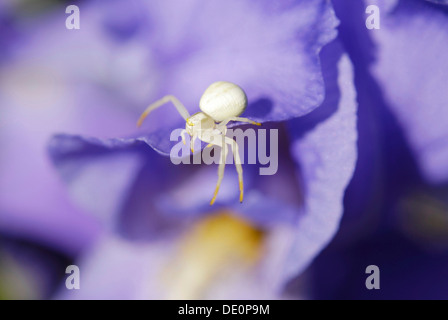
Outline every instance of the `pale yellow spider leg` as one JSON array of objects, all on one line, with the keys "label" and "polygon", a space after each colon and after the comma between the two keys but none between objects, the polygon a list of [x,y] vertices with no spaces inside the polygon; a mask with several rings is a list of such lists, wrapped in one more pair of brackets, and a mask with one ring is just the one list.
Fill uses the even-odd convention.
[{"label": "pale yellow spider leg", "polygon": [[172,95],[167,95],[148,106],[146,110],[142,113],[137,123],[137,127],[140,127],[143,122],[150,112],[169,102],[172,102],[181,116],[186,120],[191,116],[185,107],[177,98]]},{"label": "pale yellow spider leg", "polygon": [[197,134],[195,134],[191,137],[190,144],[190,148],[192,153],[194,153],[194,147],[195,141],[197,138],[198,137]]},{"label": "pale yellow spider leg", "polygon": [[231,146],[235,164],[238,175],[240,195],[240,202],[242,202],[244,197],[243,176],[243,171],[240,158],[238,145],[235,140],[225,136],[220,136],[224,138],[224,141],[222,142],[211,141],[210,143],[221,147],[225,151],[221,153],[224,158],[221,159],[220,165],[218,169],[218,180],[214,195],[210,203],[212,205],[215,201],[222,180],[224,175],[224,169],[228,151],[227,148],[227,143]]},{"label": "pale yellow spider leg", "polygon": [[180,134],[182,139],[183,144],[186,145],[185,133],[186,135],[187,133],[188,132],[184,129],[183,129]]},{"label": "pale yellow spider leg", "polygon": [[[211,201],[210,200],[210,205],[213,205],[216,199],[222,180],[224,176],[224,170],[225,168],[228,151],[226,143],[225,143],[223,139],[222,141],[212,141],[211,144],[221,147],[221,161],[218,168],[218,179],[214,194]],[[212,139],[216,140],[218,139],[216,136]],[[225,136],[219,136],[220,139],[224,137]]]},{"label": "pale yellow spider leg", "polygon": [[238,175],[240,194],[240,202],[244,201],[243,200],[244,189],[243,186],[243,171],[241,163],[241,161],[239,153],[239,149],[238,145],[235,140],[232,139],[228,137],[225,137],[225,141],[232,147],[232,151],[234,156],[235,165]]}]

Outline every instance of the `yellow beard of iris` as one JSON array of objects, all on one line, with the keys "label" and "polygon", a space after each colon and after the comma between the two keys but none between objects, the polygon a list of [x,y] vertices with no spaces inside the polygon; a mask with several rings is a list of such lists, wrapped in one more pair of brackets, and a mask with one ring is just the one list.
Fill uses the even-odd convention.
[{"label": "yellow beard of iris", "polygon": [[247,222],[226,212],[220,213],[208,216],[197,223],[180,241],[180,248],[179,253],[168,269],[165,275],[167,292],[166,293],[168,299],[195,299],[204,298],[208,287],[213,284],[216,280],[227,273],[243,272],[252,267],[259,259],[262,253],[263,233],[253,227]]}]

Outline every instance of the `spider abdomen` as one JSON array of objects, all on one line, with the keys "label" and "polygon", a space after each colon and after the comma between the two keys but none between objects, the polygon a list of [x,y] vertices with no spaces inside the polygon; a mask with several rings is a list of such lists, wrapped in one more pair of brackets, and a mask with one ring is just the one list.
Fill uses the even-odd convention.
[{"label": "spider abdomen", "polygon": [[229,82],[219,81],[211,84],[205,91],[200,100],[199,106],[202,112],[203,112],[218,122],[234,117],[236,117],[243,113],[247,106],[247,97],[244,91],[237,85]]}]

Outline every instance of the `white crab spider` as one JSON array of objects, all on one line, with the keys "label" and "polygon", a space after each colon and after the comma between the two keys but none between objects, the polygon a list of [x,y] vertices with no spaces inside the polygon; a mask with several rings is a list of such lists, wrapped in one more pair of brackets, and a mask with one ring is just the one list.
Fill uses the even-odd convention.
[{"label": "white crab spider", "polygon": [[240,202],[243,202],[243,179],[241,162],[236,141],[226,136],[228,122],[233,121],[247,122],[256,125],[262,125],[247,118],[237,117],[243,113],[247,106],[247,98],[245,92],[238,86],[229,82],[220,81],[212,83],[206,90],[201,97],[199,105],[201,112],[196,113],[191,116],[183,104],[174,96],[168,95],[150,105],[142,114],[137,122],[137,126],[140,127],[145,118],[155,109],[169,102],[173,103],[179,113],[186,120],[186,126],[181,134],[183,143],[186,143],[184,133],[191,135],[190,146],[193,153],[193,149],[195,138],[210,144],[208,146],[216,145],[222,148],[221,161],[218,168],[218,180],[214,194],[210,204],[213,205],[217,196],[224,174],[225,162],[227,157],[228,149],[227,145],[231,146],[234,157],[236,169],[238,174],[240,194]]}]

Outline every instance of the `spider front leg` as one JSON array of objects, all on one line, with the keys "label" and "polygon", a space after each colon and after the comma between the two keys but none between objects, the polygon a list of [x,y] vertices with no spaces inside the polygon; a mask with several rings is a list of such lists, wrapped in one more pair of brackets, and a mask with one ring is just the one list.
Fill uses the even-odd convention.
[{"label": "spider front leg", "polygon": [[234,157],[235,166],[238,174],[239,185],[240,193],[240,202],[244,201],[243,200],[243,195],[244,191],[243,184],[243,171],[240,157],[239,153],[239,149],[238,145],[235,140],[232,139],[228,137],[224,137],[225,141],[231,146],[233,155]]},{"label": "spider front leg", "polygon": [[172,102],[181,116],[186,120],[191,116],[185,107],[177,98],[172,95],[168,95],[153,103],[149,106],[147,108],[141,115],[137,123],[137,126],[140,127],[143,122],[148,115],[154,110],[169,102]]},{"label": "spider front leg", "polygon": [[194,147],[195,141],[198,137],[198,135],[199,134],[195,133],[191,136],[190,143],[190,148],[193,155],[194,152]]},{"label": "spider front leg", "polygon": [[182,139],[183,144],[186,145],[186,140],[185,135],[188,134],[186,130],[184,129],[183,129],[180,134],[180,135]]},{"label": "spider front leg", "polygon": [[[224,136],[220,135],[214,135],[216,136],[212,136],[210,140],[204,142],[208,142],[212,145],[215,145],[221,147],[221,160],[219,164],[218,171],[218,179],[214,194],[213,195],[211,202],[210,200],[210,205],[213,205],[216,199],[224,174],[226,162],[228,151],[226,143],[224,141]],[[215,141],[218,140],[220,141]]]},{"label": "spider front leg", "polygon": [[243,184],[243,172],[237,144],[236,141],[228,137],[221,135],[215,135],[204,141],[217,146],[221,147],[221,161],[219,165],[218,172],[218,179],[214,194],[212,199],[209,205],[213,205],[215,201],[223,178],[227,155],[228,153],[228,149],[227,145],[229,144],[232,149],[233,154],[236,168],[238,174],[240,195],[240,202],[244,201],[243,200],[243,191],[244,193]]}]

